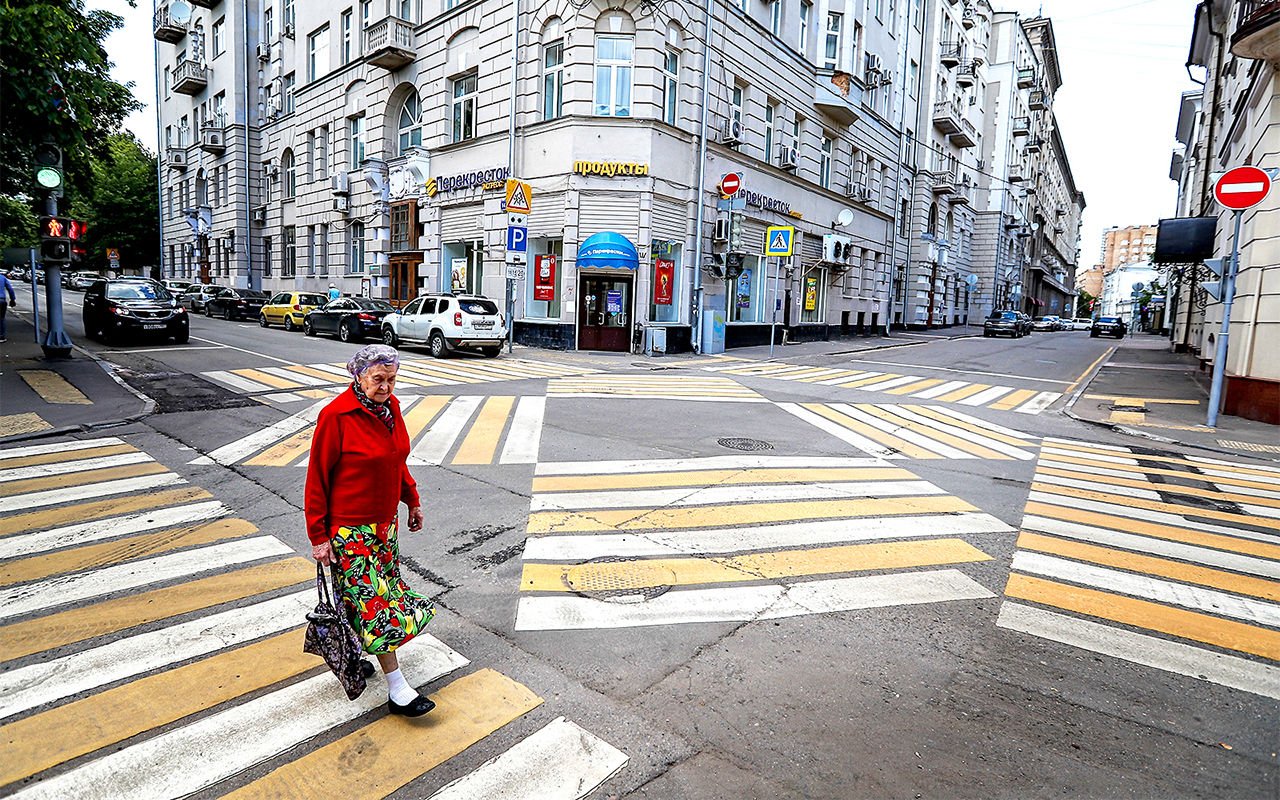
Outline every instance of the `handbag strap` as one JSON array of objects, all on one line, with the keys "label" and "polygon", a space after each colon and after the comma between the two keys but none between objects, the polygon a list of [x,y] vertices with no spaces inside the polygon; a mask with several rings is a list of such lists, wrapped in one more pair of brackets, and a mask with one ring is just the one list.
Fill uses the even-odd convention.
[{"label": "handbag strap", "polygon": [[328,583],[324,571],[323,565],[317,561],[317,577],[316,579],[319,601],[332,606],[333,602],[329,592]]}]

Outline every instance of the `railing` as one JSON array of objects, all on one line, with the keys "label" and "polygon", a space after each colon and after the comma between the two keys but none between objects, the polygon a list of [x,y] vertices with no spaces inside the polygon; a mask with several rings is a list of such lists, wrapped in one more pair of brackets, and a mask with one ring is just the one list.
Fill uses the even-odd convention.
[{"label": "railing", "polygon": [[189,58],[176,63],[172,73],[172,83],[176,85],[186,80],[193,80],[201,82],[207,82],[207,70],[201,61]]},{"label": "railing", "polygon": [[1237,0],[1236,6],[1237,12],[1235,28],[1231,35],[1230,47],[1232,54],[1241,57],[1276,62],[1280,57],[1280,0]]},{"label": "railing", "polygon": [[388,17],[376,23],[371,24],[365,31],[365,52],[374,52],[381,49],[390,47],[406,49],[413,49],[413,26],[405,20],[395,17]]},{"label": "railing", "polygon": [[1031,88],[1035,82],[1035,70],[1032,66],[1027,68],[1019,68],[1017,74],[1017,84],[1019,88]]}]

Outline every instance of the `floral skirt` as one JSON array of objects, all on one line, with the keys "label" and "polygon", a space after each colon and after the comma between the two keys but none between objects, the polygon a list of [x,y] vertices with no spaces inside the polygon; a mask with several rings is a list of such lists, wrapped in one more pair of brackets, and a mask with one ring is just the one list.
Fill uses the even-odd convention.
[{"label": "floral skirt", "polygon": [[[342,602],[352,626],[359,637],[365,652],[376,655],[391,653],[417,635],[435,615],[434,603],[410,589],[400,576],[396,520],[385,526],[373,524],[339,527],[331,543],[338,556]],[[379,527],[384,527],[383,536],[379,536]]]}]

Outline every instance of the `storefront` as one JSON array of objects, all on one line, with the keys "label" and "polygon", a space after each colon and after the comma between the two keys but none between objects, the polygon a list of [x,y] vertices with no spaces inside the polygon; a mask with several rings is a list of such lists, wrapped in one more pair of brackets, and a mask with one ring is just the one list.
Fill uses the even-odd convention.
[{"label": "storefront", "polygon": [[576,262],[578,280],[577,349],[614,352],[629,352],[632,348],[635,276],[639,265],[638,251],[633,243],[620,233],[602,232],[586,237],[579,246]]}]

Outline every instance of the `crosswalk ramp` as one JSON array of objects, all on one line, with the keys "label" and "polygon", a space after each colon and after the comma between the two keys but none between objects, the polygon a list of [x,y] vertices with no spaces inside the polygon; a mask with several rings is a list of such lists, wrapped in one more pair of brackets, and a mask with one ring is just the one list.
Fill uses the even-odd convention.
[{"label": "crosswalk ramp", "polygon": [[[400,398],[402,414],[412,447],[409,459],[410,465],[440,465],[533,464],[537,459],[546,408],[546,398],[542,396],[408,395]],[[317,415],[331,399],[325,398],[275,423],[193,459],[191,463],[279,467],[307,465]]]},{"label": "crosswalk ramp", "polygon": [[[384,796],[407,786],[435,787],[432,770],[466,753],[466,764],[484,762],[432,797],[521,796],[574,799],[584,797],[623,767],[628,756],[564,717],[556,717],[497,755],[485,739],[499,730],[529,731],[538,726],[544,699],[527,686],[493,669],[474,668],[466,657],[435,637],[421,634],[399,651],[405,675],[415,687],[440,682],[428,727],[387,715],[381,678],[351,703],[317,657],[301,652],[306,613],[315,605],[314,565],[137,449],[116,437],[0,450],[0,743],[0,794],[17,798],[175,798],[210,791],[242,797],[323,796]],[[54,483],[70,494],[60,503],[47,495]],[[321,747],[306,746],[319,736],[331,739]]]},{"label": "crosswalk ramp", "polygon": [[596,629],[769,619],[863,608],[988,598],[993,594],[956,567],[989,560],[990,556],[961,537],[1013,532],[1007,525],[905,470],[876,458],[726,456],[667,460],[539,463],[535,471],[516,623],[516,630]]},{"label": "crosswalk ramp", "polygon": [[866,453],[888,459],[962,459],[1033,460],[1038,442],[1037,437],[985,421],[944,406],[915,404],[835,403],[779,403],[780,408]]},{"label": "crosswalk ramp", "polygon": [[43,431],[50,430],[53,426],[39,414],[32,412],[23,412],[14,414],[0,414],[0,439]]},{"label": "crosswalk ramp", "polygon": [[763,403],[768,401],[756,392],[728,378],[690,375],[614,374],[597,374],[584,376],[552,379],[548,385],[548,396],[586,398],[624,398],[721,402]]},{"label": "crosswalk ramp", "polygon": [[1154,668],[1280,700],[1280,470],[1196,456],[1059,439],[1044,440],[997,625],[1003,627]]},{"label": "crosswalk ramp", "polygon": [[[397,383],[401,387],[462,386],[504,381],[553,378],[599,372],[594,368],[523,359],[425,359],[409,357],[402,353]],[[208,371],[199,374],[204,378],[236,393],[260,395],[265,399],[281,402],[293,402],[329,395],[338,387],[348,385],[351,380],[344,362],[295,364],[266,367]]]},{"label": "crosswalk ramp", "polygon": [[1061,392],[1035,390],[960,380],[955,380],[877,371],[795,365],[783,362],[759,363],[706,366],[702,369],[720,374],[767,378],[863,391],[879,392],[892,395],[1035,415],[1047,409],[1062,396]]}]

